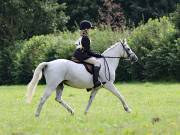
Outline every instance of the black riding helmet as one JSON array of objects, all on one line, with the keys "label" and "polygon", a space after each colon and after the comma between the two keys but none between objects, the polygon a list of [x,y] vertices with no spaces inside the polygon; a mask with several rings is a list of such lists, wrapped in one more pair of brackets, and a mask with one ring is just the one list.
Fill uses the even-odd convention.
[{"label": "black riding helmet", "polygon": [[93,28],[92,23],[90,21],[84,20],[80,22],[80,30],[90,29]]}]

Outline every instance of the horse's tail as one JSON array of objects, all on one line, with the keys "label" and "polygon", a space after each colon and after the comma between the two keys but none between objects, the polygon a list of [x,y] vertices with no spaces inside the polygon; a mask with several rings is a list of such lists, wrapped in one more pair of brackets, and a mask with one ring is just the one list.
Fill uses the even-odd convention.
[{"label": "horse's tail", "polygon": [[31,103],[33,95],[34,95],[37,85],[42,76],[42,71],[45,66],[47,66],[47,62],[43,62],[41,63],[37,66],[37,67],[34,72],[33,78],[32,79],[28,85],[27,89],[26,98],[27,103]]}]

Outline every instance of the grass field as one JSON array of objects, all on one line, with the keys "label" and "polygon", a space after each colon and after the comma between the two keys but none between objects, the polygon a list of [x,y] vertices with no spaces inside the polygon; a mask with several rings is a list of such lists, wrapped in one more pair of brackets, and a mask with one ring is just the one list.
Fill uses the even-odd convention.
[{"label": "grass field", "polygon": [[49,98],[45,105],[39,118],[33,116],[43,90],[44,86],[39,86],[33,99],[32,104],[26,104],[24,94],[25,96],[26,86],[0,86],[0,135],[93,135],[163,135],[180,135],[180,83],[125,83],[116,85],[121,91],[129,105],[133,109],[132,113],[126,113],[118,99],[109,92],[102,88],[97,94],[87,115],[84,115],[84,111],[90,94],[85,91],[68,87],[65,87],[63,95],[64,100],[68,102],[75,110],[75,115],[71,116],[63,107],[54,100],[55,96],[55,93]]}]

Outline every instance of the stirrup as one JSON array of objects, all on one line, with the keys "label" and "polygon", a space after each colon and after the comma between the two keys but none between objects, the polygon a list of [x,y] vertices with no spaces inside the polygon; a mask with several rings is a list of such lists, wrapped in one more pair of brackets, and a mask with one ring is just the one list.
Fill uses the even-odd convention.
[{"label": "stirrup", "polygon": [[[86,89],[88,93],[89,92],[94,88],[97,88],[95,87],[91,88],[88,88]],[[107,83],[105,82],[101,82],[101,86],[102,86]],[[99,85],[99,87],[100,87],[100,86]]]},{"label": "stirrup", "polygon": [[97,81],[94,85],[93,89],[94,88],[96,88],[102,86],[102,83],[99,81]]}]

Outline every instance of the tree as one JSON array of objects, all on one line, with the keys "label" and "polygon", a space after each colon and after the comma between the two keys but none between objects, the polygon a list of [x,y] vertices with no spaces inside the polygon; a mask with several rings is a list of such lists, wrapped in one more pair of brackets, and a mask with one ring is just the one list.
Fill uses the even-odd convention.
[{"label": "tree", "polygon": [[112,0],[71,0],[65,1],[67,0],[59,0],[57,1],[61,4],[65,3],[67,6],[66,10],[65,11],[70,17],[70,19],[68,23],[67,24],[68,29],[72,30],[76,30],[77,29],[77,25],[79,26],[80,21],[85,20],[85,19],[93,22],[93,24],[98,25],[109,25],[113,27],[113,29],[119,27],[121,27],[124,23],[125,20],[123,14],[121,7],[122,6],[118,3],[116,3]]},{"label": "tree", "polygon": [[175,12],[174,12],[171,14],[172,20],[179,32],[180,32],[180,4],[177,4],[177,8],[176,8]]},{"label": "tree", "polygon": [[[46,34],[51,33],[57,30],[63,30],[65,27],[66,22],[67,24],[68,17],[64,14],[65,5],[61,4],[58,4],[56,1],[52,0],[41,0],[43,1],[35,0],[31,1],[27,0],[1,0],[0,7],[0,84],[5,83],[10,83],[11,81],[12,76],[11,72],[13,67],[13,63],[15,58],[15,42],[18,40],[26,39],[31,37],[34,35]],[[10,80],[10,81],[6,81],[6,80]]]},{"label": "tree", "polygon": [[97,22],[98,18],[98,12],[99,6],[101,3],[101,1],[93,0],[67,0],[69,1],[65,0],[58,0],[58,3],[61,4],[66,4],[67,6],[66,10],[65,11],[68,16],[69,14],[70,19],[67,24],[68,29],[71,30],[76,30],[77,28],[77,24],[79,27],[79,23],[83,20],[88,20],[94,23]]},{"label": "tree", "polygon": [[167,15],[169,13],[174,11],[177,3],[180,1],[178,0],[157,0],[159,1],[151,0],[117,0],[115,1],[121,3],[127,20],[130,20],[130,22],[135,24],[136,25],[141,21],[147,22],[149,18],[158,18],[162,16]]},{"label": "tree", "polygon": [[2,33],[6,33],[7,35],[11,35],[12,38],[17,39],[24,39],[34,36],[32,35],[47,34],[53,32],[56,30],[63,30],[68,19],[69,18],[65,16],[65,14],[63,10],[65,9],[65,5],[60,5],[54,1],[49,0],[38,1],[40,0],[35,0],[31,1],[27,0],[3,0],[0,5],[0,15],[1,25],[2,27],[0,28]]},{"label": "tree", "polygon": [[122,31],[122,26],[126,25],[125,24],[125,18],[123,13],[122,10],[120,3],[119,4],[114,2],[113,0],[104,0],[103,3],[102,7],[99,7],[98,14],[99,12],[99,18],[98,20],[100,25],[106,25],[111,26],[112,29],[115,30],[121,29]]}]

